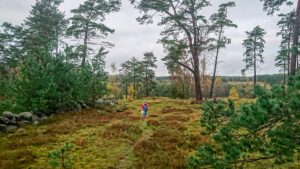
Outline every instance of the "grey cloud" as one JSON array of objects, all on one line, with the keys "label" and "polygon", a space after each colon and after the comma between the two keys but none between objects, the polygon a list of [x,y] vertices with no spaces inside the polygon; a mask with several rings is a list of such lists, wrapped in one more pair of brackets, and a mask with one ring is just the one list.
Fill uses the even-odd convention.
[{"label": "grey cloud", "polygon": [[[274,60],[279,46],[280,38],[275,35],[279,30],[276,24],[279,18],[274,15],[273,17],[267,16],[265,12],[262,11],[262,3],[258,0],[235,0],[237,7],[230,9],[229,16],[239,27],[236,29],[228,29],[225,34],[232,39],[232,43],[225,49],[222,49],[220,58],[221,60],[218,75],[241,75],[241,70],[244,66],[243,59],[243,52],[242,43],[246,36],[244,32],[250,30],[257,25],[261,25],[268,33],[266,36],[266,46],[264,55],[265,59],[265,63],[261,67],[260,73],[277,73],[278,69],[274,67]],[[123,3],[120,12],[111,14],[107,18],[105,22],[110,27],[115,29],[115,33],[108,36],[106,40],[115,44],[115,47],[111,49],[107,59],[107,70],[110,71],[110,65],[113,61],[118,65],[133,56],[140,58],[142,58],[145,51],[153,51],[158,58],[159,62],[158,67],[156,71],[157,75],[169,75],[164,64],[160,59],[164,57],[164,51],[161,44],[156,43],[160,37],[160,31],[163,29],[154,24],[150,25],[141,25],[137,23],[136,19],[140,14],[129,2],[129,0],[122,0]],[[18,25],[28,16],[31,5],[36,1],[32,0],[0,0],[0,22],[8,21]],[[65,1],[61,8],[65,12],[67,16],[70,16],[70,10],[78,7],[85,0],[65,0]],[[203,10],[203,14],[208,16],[212,13],[216,12],[218,4],[227,1],[211,0],[212,4],[215,5]]]}]

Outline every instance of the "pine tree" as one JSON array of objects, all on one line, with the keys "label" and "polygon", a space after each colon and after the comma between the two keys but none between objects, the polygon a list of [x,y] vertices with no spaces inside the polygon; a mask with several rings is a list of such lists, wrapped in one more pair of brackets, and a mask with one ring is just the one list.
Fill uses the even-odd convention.
[{"label": "pine tree", "polygon": [[262,55],[264,51],[264,42],[265,44],[264,35],[267,33],[261,27],[257,26],[250,32],[246,31],[247,37],[248,38],[244,40],[243,45],[246,49],[245,54],[244,52],[245,59],[243,60],[246,64],[246,68],[242,70],[242,72],[244,75],[246,71],[253,68],[254,72],[253,82],[254,90],[256,86],[256,78],[258,62],[263,63],[263,57]]},{"label": "pine tree", "polygon": [[[87,0],[82,4],[78,8],[71,11],[74,15],[69,19],[72,21],[71,26],[68,30],[68,34],[73,36],[79,39],[83,39],[83,44],[77,47],[78,51],[80,51],[81,55],[81,66],[84,67],[88,59],[89,51],[92,51],[92,48],[89,47],[89,45],[94,44],[91,40],[96,38],[101,39],[105,38],[109,33],[113,33],[115,31],[110,28],[103,23],[107,14],[119,11],[121,3],[120,0]],[[111,43],[101,43],[102,47],[111,46]]]},{"label": "pine tree", "polygon": [[[300,18],[300,0],[297,0],[296,12],[294,25],[293,28],[293,33],[292,42],[293,42],[292,46],[291,61],[290,73],[291,75],[295,75],[297,70],[297,61],[299,52],[298,50],[299,44]],[[264,10],[267,11],[268,15],[273,15],[275,12],[280,10],[280,7],[284,5],[285,4],[289,6],[293,5],[293,1],[291,0],[260,0],[264,2]]]},{"label": "pine tree", "polygon": [[112,75],[112,91],[115,97],[117,94],[116,89],[117,91],[116,76],[117,76],[116,73],[117,68],[116,67],[116,63],[113,62],[111,65]]},{"label": "pine tree", "polygon": [[282,40],[280,45],[281,51],[280,49],[279,54],[276,58],[276,62],[275,66],[280,67],[282,71],[283,69],[284,75],[284,83],[286,80],[286,74],[289,75],[290,75],[291,59],[292,48],[291,48],[293,32],[293,29],[295,21],[295,13],[293,10],[292,12],[285,14],[281,14],[277,15],[281,18],[280,21],[276,24],[281,28],[280,32],[277,33],[277,36],[281,36]]},{"label": "pine tree", "polygon": [[120,75],[121,73],[121,78],[122,90],[123,90],[125,94],[125,97],[127,100],[128,96],[128,89],[130,85],[130,80],[129,73],[130,69],[129,65],[129,61],[127,61],[121,64],[121,66]]},{"label": "pine tree", "polygon": [[282,83],[286,84],[286,74],[290,73],[289,72],[289,50],[285,48],[287,47],[281,45],[280,48],[281,46],[280,52],[279,50],[277,57],[276,55],[275,62],[276,60],[275,66],[280,68],[280,71],[284,72],[283,73],[283,78],[284,82]]},{"label": "pine tree", "polygon": [[155,85],[154,79],[155,77],[155,73],[153,69],[157,67],[156,64],[157,60],[153,53],[154,52],[146,52],[145,51],[143,60],[141,62],[143,71],[143,75],[142,79],[145,93],[146,97],[149,97],[149,95],[152,89],[154,89]]},{"label": "pine tree", "polygon": [[237,26],[232,21],[227,18],[228,12],[228,8],[236,6],[234,2],[229,2],[227,3],[221,4],[219,7],[218,13],[213,14],[210,19],[212,23],[212,27],[216,33],[218,37],[216,40],[216,44],[214,48],[216,51],[215,61],[214,66],[214,71],[213,73],[211,86],[210,93],[210,98],[214,97],[213,96],[215,83],[216,78],[217,66],[218,62],[219,52],[221,48],[225,48],[227,44],[228,44],[232,41],[225,36],[224,35],[224,29],[229,27],[233,27],[236,28]]},{"label": "pine tree", "polygon": [[[1,25],[3,31],[0,31],[0,77],[5,79],[11,81],[15,79],[16,68],[20,62],[24,55],[23,52],[22,40],[24,31],[22,27],[17,25],[13,25],[9,23],[5,22]],[[8,71],[10,70],[15,70],[13,71]]]},{"label": "pine tree", "polygon": [[47,58],[45,58],[48,54],[52,55],[53,53],[58,54],[58,51],[60,40],[66,28],[67,22],[63,13],[59,9],[59,7],[64,0],[38,0],[30,12],[30,16],[25,20],[24,26],[26,27],[25,32],[24,40],[23,41],[25,49],[29,54],[38,58],[39,62],[43,63],[47,63]]},{"label": "pine tree", "polygon": [[203,130],[202,134],[210,139],[209,143],[203,144],[198,148],[195,154],[189,158],[189,164],[190,168],[213,168],[217,169],[226,168],[253,168],[253,162],[258,164],[254,166],[261,165],[263,160],[269,163],[282,164],[294,161],[297,154],[299,155],[300,144],[299,143],[300,131],[299,127],[300,115],[299,117],[300,103],[300,75],[295,75],[289,83],[287,88],[284,86],[275,86],[270,90],[265,90],[259,86],[256,91],[257,98],[254,103],[243,104],[238,107],[231,99],[227,102],[222,101],[208,102],[203,105],[200,123]]},{"label": "pine tree", "polygon": [[130,81],[132,82],[133,88],[133,96],[134,100],[136,98],[138,89],[142,79],[142,74],[141,70],[142,72],[141,62],[134,57],[132,57],[129,61],[129,73]]},{"label": "pine tree", "polygon": [[204,50],[208,48],[210,38],[207,37],[210,32],[207,23],[207,21],[204,16],[200,14],[204,8],[210,5],[209,1],[205,0],[184,0],[180,1],[166,0],[165,1],[159,0],[155,1],[145,0],[130,0],[135,6],[138,9],[143,13],[143,16],[136,19],[142,24],[146,24],[153,23],[153,17],[159,14],[160,18],[160,22],[157,24],[165,27],[161,34],[163,34],[162,43],[167,43],[170,41],[175,41],[183,43],[186,45],[189,56],[189,65],[183,63],[177,60],[175,63],[189,70],[193,74],[194,80],[195,96],[197,101],[201,101],[203,99],[201,83],[200,70],[200,56]]}]

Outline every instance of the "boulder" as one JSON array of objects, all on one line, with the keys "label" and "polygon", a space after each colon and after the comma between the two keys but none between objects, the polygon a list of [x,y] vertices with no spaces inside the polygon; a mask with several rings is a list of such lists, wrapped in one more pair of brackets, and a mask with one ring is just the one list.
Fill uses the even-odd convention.
[{"label": "boulder", "polygon": [[31,122],[27,120],[20,120],[22,121],[18,121],[17,124],[17,125],[22,126],[31,124]]},{"label": "boulder", "polygon": [[41,120],[37,115],[33,114],[32,117],[32,124],[34,125],[38,125],[39,124]]},{"label": "boulder", "polygon": [[17,126],[11,125],[10,125],[6,127],[6,131],[12,131],[17,129]]},{"label": "boulder", "polygon": [[21,114],[20,112],[18,119],[19,117],[20,121],[26,120],[31,121],[32,119],[33,114],[30,112],[22,112]]},{"label": "boulder", "polygon": [[46,116],[42,116],[41,119],[41,121],[44,121],[48,119],[48,117]]},{"label": "boulder", "polygon": [[0,117],[0,124],[9,124],[9,120],[10,121],[7,117]]},{"label": "boulder", "polygon": [[37,111],[32,113],[34,114],[32,115],[35,115],[41,118],[43,115],[44,117],[44,113]]},{"label": "boulder", "polygon": [[6,131],[7,125],[3,124],[0,124],[0,132],[2,132]]},{"label": "boulder", "polygon": [[104,102],[104,100],[103,99],[99,99],[95,102],[98,104],[103,104]]},{"label": "boulder", "polygon": [[8,124],[11,125],[17,125],[17,122],[16,117],[12,117],[14,118],[10,119]]},{"label": "boulder", "polygon": [[6,111],[4,112],[3,112],[2,116],[7,118],[10,119],[14,118],[15,116],[16,115],[11,112],[7,111]]}]

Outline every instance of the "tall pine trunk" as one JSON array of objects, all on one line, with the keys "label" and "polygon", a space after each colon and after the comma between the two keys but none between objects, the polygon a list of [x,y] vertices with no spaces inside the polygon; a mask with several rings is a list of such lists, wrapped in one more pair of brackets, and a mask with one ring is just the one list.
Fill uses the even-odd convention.
[{"label": "tall pine trunk", "polygon": [[195,87],[196,101],[199,102],[203,100],[203,97],[201,87],[200,71],[199,64],[199,59],[197,53],[195,53],[193,54],[194,66],[194,70],[193,75],[194,73]]},{"label": "tall pine trunk", "polygon": [[214,90],[214,88],[216,77],[217,68],[218,60],[219,52],[220,48],[219,45],[223,29],[223,27],[221,27],[221,29],[219,33],[217,44],[217,48],[215,60],[214,66],[214,70],[212,80],[210,92],[210,98],[214,97],[213,96]]},{"label": "tall pine trunk", "polygon": [[87,24],[85,29],[84,44],[83,49],[83,53],[81,67],[84,67],[86,61],[87,53],[87,45],[88,41],[87,43],[88,39],[88,24]]},{"label": "tall pine trunk", "polygon": [[284,66],[283,70],[284,80],[284,86],[286,83],[286,60],[284,60]]},{"label": "tall pine trunk", "polygon": [[254,52],[254,73],[253,86],[253,93],[254,99],[256,97],[255,94],[256,80],[256,68],[257,70],[256,61],[257,63],[256,59],[255,50]]},{"label": "tall pine trunk", "polygon": [[256,42],[256,38],[255,36],[254,43],[255,43],[254,46],[255,44],[253,52],[254,54],[254,59],[253,57],[254,61],[254,69],[253,84],[253,97],[255,98],[256,97],[255,93],[256,83],[256,77],[257,63],[256,48],[256,44],[255,46]]},{"label": "tall pine trunk", "polygon": [[149,97],[149,91],[148,88],[149,90],[148,77],[148,70],[147,65],[145,71],[146,69],[146,97]]},{"label": "tall pine trunk", "polygon": [[291,70],[290,74],[293,75],[297,74],[296,73],[297,60],[298,52],[298,45],[299,37],[300,21],[300,0],[298,0],[296,14],[296,21],[294,26],[293,35],[293,49],[294,49],[292,53],[291,62]]},{"label": "tall pine trunk", "polygon": [[291,53],[290,48],[291,50],[291,35],[292,33],[290,28],[290,30],[288,40],[288,53],[287,62],[288,60],[287,67],[287,71],[288,77],[290,74],[290,67]]},{"label": "tall pine trunk", "polygon": [[126,82],[125,87],[125,95],[127,101],[128,95],[128,83],[126,78],[126,80],[125,84]]}]

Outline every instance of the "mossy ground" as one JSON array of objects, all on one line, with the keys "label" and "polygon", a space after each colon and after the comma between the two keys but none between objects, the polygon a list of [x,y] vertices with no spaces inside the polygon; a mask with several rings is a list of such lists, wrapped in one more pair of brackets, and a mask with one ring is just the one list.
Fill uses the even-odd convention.
[{"label": "mossy ground", "polygon": [[96,109],[89,109],[78,112],[71,112],[55,115],[42,124],[37,126],[26,126],[12,134],[5,133],[0,135],[0,169],[24,168],[41,169],[50,168],[48,161],[48,153],[53,150],[59,149],[67,142],[73,143],[74,147],[69,155],[73,163],[73,168],[129,168],[187,168],[187,156],[196,148],[199,143],[206,140],[199,135],[199,128],[198,121],[200,114],[200,109],[199,105],[192,105],[190,100],[183,100],[183,101],[161,98],[148,100],[150,107],[150,116],[144,119],[141,117],[140,110],[143,100],[126,101],[122,101],[115,107],[109,107],[101,108],[101,112]]},{"label": "mossy ground", "polygon": [[[110,107],[102,107],[101,110],[93,109],[89,109],[78,112],[71,112],[55,115],[42,124],[37,126],[26,126],[18,130],[12,134],[6,133],[0,135],[0,169],[7,169],[29,168],[34,169],[46,169],[50,168],[48,154],[50,151],[60,149],[67,142],[71,142],[74,146],[69,155],[73,163],[72,168],[77,169],[98,169],[116,168],[120,169],[145,168],[157,169],[180,168],[187,168],[187,159],[200,144],[209,142],[209,139],[200,135],[199,118],[201,114],[200,109],[200,105],[192,104],[190,100],[173,100],[164,98],[148,99],[150,106],[150,116],[144,119],[141,117],[140,110],[143,100],[125,101],[121,101],[118,106]],[[241,102],[248,102],[252,100],[244,100]]]}]

